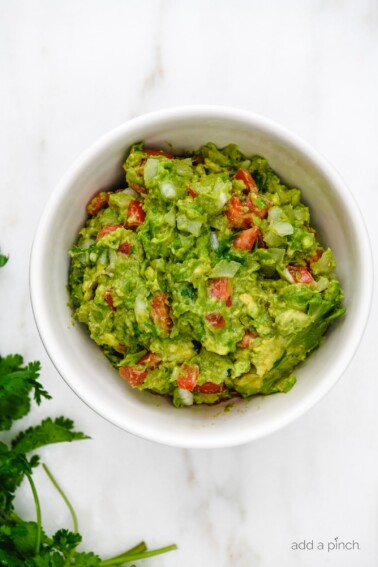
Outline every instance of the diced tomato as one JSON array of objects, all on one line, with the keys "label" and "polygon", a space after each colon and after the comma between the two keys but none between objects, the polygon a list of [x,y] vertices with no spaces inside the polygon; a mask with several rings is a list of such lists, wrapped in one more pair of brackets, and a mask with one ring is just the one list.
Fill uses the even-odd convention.
[{"label": "diced tomato", "polygon": [[260,194],[255,194],[252,198],[249,194],[246,200],[246,205],[253,214],[255,214],[261,218],[265,218],[267,215],[269,210],[272,205],[272,202],[264,196],[258,195]]},{"label": "diced tomato", "polygon": [[311,284],[315,282],[311,274],[305,267],[288,265],[287,268],[293,278],[295,283]]},{"label": "diced tomato", "polygon": [[224,383],[218,384],[211,382],[207,382],[201,385],[197,385],[195,389],[198,392],[206,394],[214,394],[221,393],[224,389]]},{"label": "diced tomato", "polygon": [[104,295],[104,299],[109,306],[113,311],[115,311],[115,307],[113,301],[113,290],[112,288],[108,288],[105,292]]},{"label": "diced tomato", "polygon": [[210,280],[209,295],[218,299],[219,300],[224,300],[227,306],[230,307],[232,304],[231,288],[231,284],[229,278],[215,278]]},{"label": "diced tomato", "polygon": [[112,192],[100,192],[92,198],[92,199],[88,204],[86,208],[87,212],[91,215],[95,215],[102,209],[106,206],[107,206],[111,193]]},{"label": "diced tomato", "polygon": [[128,228],[132,228],[140,226],[144,222],[145,218],[145,213],[143,209],[142,204],[138,201],[132,200],[129,205],[127,213],[127,217],[126,224]]},{"label": "diced tomato", "polygon": [[151,308],[150,313],[153,321],[163,332],[168,333],[171,331],[173,323],[170,314],[170,310],[165,293],[160,293],[154,297],[151,302]]},{"label": "diced tomato", "polygon": [[143,152],[148,155],[153,156],[158,156],[160,155],[170,159],[174,159],[175,156],[162,150],[144,149],[143,148]]},{"label": "diced tomato", "polygon": [[243,181],[243,182],[249,192],[250,191],[257,194],[258,189],[257,185],[252,176],[247,170],[239,168],[234,177],[235,179]]},{"label": "diced tomato", "polygon": [[148,371],[131,366],[123,366],[119,368],[119,374],[121,378],[125,380],[133,387],[135,387],[143,383],[148,374]]},{"label": "diced tomato", "polygon": [[258,227],[254,227],[243,231],[233,239],[233,247],[238,249],[250,251],[253,247],[257,238],[258,238],[261,233],[260,229]]},{"label": "diced tomato", "polygon": [[194,389],[197,383],[199,375],[199,368],[195,365],[183,364],[180,370],[179,375],[177,379],[177,386],[180,388],[191,391]]},{"label": "diced tomato", "polygon": [[123,227],[123,225],[107,225],[100,230],[97,235],[97,241],[99,240],[108,234],[118,229]]},{"label": "diced tomato", "polygon": [[190,186],[188,188],[189,195],[193,198],[196,198],[198,195],[196,191]]},{"label": "diced tomato", "polygon": [[225,213],[227,217],[229,226],[233,228],[244,229],[251,227],[254,224],[252,215],[247,206],[243,204],[234,194],[229,201],[229,205]]},{"label": "diced tomato", "polygon": [[242,339],[236,345],[240,348],[249,348],[253,342],[257,335],[256,333],[248,329],[247,329]]},{"label": "diced tomato", "polygon": [[145,366],[152,368],[156,368],[157,367],[161,364],[161,360],[159,358],[155,353],[149,352],[142,356],[138,363],[136,364],[140,365]]},{"label": "diced tomato", "polygon": [[319,248],[317,248],[313,255],[306,260],[308,264],[310,264],[319,260],[323,254],[323,249]]},{"label": "diced tomato", "polygon": [[119,252],[126,255],[130,255],[131,249],[131,244],[128,242],[124,242],[120,244],[118,248],[118,252]]},{"label": "diced tomato", "polygon": [[221,313],[216,313],[210,312],[212,313],[208,313],[205,317],[211,326],[215,329],[223,328],[225,325],[225,320]]},{"label": "diced tomato", "polygon": [[136,192],[142,194],[146,194],[147,192],[146,188],[136,183],[132,182],[129,183],[130,188],[134,190]]}]

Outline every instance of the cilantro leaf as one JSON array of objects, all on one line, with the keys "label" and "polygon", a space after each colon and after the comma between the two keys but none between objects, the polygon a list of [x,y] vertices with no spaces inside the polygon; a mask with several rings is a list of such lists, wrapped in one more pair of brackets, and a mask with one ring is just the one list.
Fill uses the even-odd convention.
[{"label": "cilantro leaf", "polygon": [[9,258],[10,257],[5,256],[1,254],[0,255],[0,267],[3,267],[7,262]]},{"label": "cilantro leaf", "polygon": [[31,427],[20,433],[12,442],[12,446],[15,453],[27,453],[46,445],[55,443],[86,439],[90,438],[84,434],[85,433],[73,431],[74,423],[72,420],[63,417],[59,417],[54,420],[48,418],[42,421],[39,425]]},{"label": "cilantro leaf", "polygon": [[34,391],[34,398],[38,405],[41,403],[42,397],[50,399],[51,397],[38,380],[40,368],[40,363],[37,361],[29,363],[27,366],[23,366],[23,359],[19,354],[5,356],[4,358],[0,356],[0,430],[5,430],[9,429],[14,421],[23,417],[29,412],[31,407],[30,396],[31,392]]},{"label": "cilantro leaf", "polygon": [[39,464],[38,456],[34,456],[28,461],[25,455],[16,453],[8,448],[5,444],[0,442],[0,519],[7,519],[13,510],[13,503],[15,492],[21,483],[26,473],[31,473],[32,469]]},{"label": "cilantro leaf", "polygon": [[61,551],[66,558],[70,553],[73,550],[81,543],[82,539],[81,535],[77,533],[74,533],[66,529],[59,529],[53,536],[53,545]]}]

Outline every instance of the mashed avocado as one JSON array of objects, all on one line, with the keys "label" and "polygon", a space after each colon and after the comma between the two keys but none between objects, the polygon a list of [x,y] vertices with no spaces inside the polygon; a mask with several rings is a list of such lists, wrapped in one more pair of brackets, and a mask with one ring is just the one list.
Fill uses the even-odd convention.
[{"label": "mashed avocado", "polygon": [[339,282],[333,274],[335,261],[331,250],[319,244],[315,230],[311,227],[309,209],[302,203],[300,189],[286,187],[262,156],[247,159],[234,144],[221,149],[210,143],[191,153],[177,157],[162,151],[145,149],[142,143],[133,146],[124,165],[127,187],[98,193],[87,206],[89,217],[70,253],[69,289],[74,318],[88,327],[92,339],[97,343],[124,380],[134,388],[171,396],[176,406],[216,402],[238,395],[243,397],[289,391],[295,383],[293,369],[320,345],[329,324],[344,313],[341,303],[343,295]]}]

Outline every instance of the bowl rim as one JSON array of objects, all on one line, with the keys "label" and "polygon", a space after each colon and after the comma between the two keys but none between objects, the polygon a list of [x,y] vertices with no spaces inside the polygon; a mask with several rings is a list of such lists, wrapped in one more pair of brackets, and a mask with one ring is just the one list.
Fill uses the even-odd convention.
[{"label": "bowl rim", "polygon": [[[126,121],[106,133],[94,142],[76,158],[51,193],[41,215],[32,244],[29,268],[29,285],[32,309],[39,335],[49,357],[58,372],[68,385],[85,404],[109,422],[128,432],[149,440],[177,447],[194,448],[216,448],[236,446],[261,438],[283,428],[314,407],[339,380],[351,362],[360,344],[368,322],[373,292],[373,263],[372,250],[366,225],[355,197],[337,171],[320,152],[296,134],[267,117],[248,111],[225,106],[211,105],[188,105],[165,108],[144,114]],[[157,125],[165,121],[196,116],[197,117],[237,120],[262,129],[269,134],[281,139],[301,153],[323,173],[359,228],[359,236],[358,249],[361,256],[362,286],[359,292],[359,310],[355,326],[348,338],[349,349],[344,349],[328,380],[309,395],[303,398],[289,411],[269,420],[265,425],[251,430],[247,429],[235,432],[226,439],[220,436],[203,434],[184,439],[174,432],[163,434],[156,428],[133,422],[127,424],[111,417],[111,411],[93,396],[90,402],[62,366],[55,363],[55,354],[59,346],[52,333],[48,319],[44,314],[41,276],[50,220],[66,190],[95,157],[116,140],[132,130]]]}]

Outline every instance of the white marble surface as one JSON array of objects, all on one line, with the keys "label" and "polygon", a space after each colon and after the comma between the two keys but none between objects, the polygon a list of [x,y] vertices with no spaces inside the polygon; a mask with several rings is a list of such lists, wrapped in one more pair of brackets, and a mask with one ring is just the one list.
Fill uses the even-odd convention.
[{"label": "white marble surface", "polygon": [[[41,452],[70,495],[78,513],[86,549],[94,549],[106,557],[144,538],[152,547],[177,542],[180,551],[141,563],[161,567],[272,567],[375,567],[378,560],[378,433],[376,349],[378,318],[376,302],[362,343],[350,367],[333,391],[312,411],[279,433],[240,448],[208,451],[181,450],[158,445],[134,437],[105,422],[82,403],[63,382],[46,355],[33,320],[28,291],[28,267],[31,242],[46,201],[71,161],[99,136],[125,120],[149,110],[188,103],[222,104],[259,112],[276,120],[306,139],[330,159],[351,186],[366,220],[374,247],[377,240],[378,118],[378,3],[374,0],[243,1],[95,0],[0,0],[0,209],[0,247],[11,259],[0,273],[1,353],[21,352],[26,360],[41,359],[43,366],[43,382],[54,398],[36,410],[34,418],[65,413],[75,419],[77,427],[93,437],[91,441],[51,447]],[[43,495],[45,522],[50,530],[71,523],[68,514],[41,471],[35,476]],[[328,542],[336,537],[344,541],[359,541],[360,551],[292,551],[292,543],[307,540]],[[18,501],[19,510],[32,518],[32,500],[25,486]]]}]

